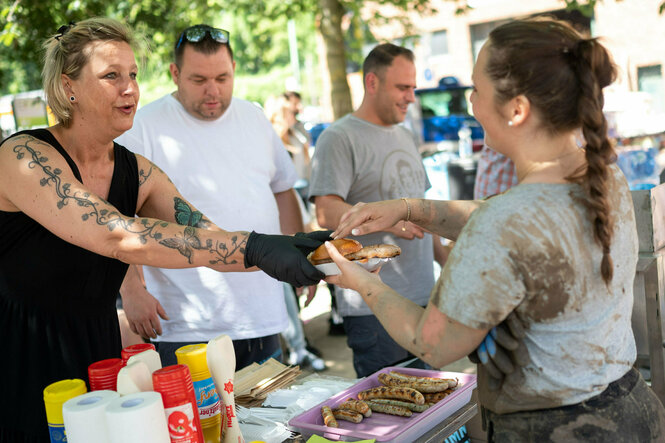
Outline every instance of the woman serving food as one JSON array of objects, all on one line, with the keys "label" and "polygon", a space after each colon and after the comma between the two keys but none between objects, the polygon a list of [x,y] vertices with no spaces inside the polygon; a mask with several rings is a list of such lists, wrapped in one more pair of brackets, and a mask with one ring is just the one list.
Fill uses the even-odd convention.
[{"label": "woman serving food", "polygon": [[180,194],[166,175],[151,162],[114,143],[114,139],[131,127],[139,98],[133,36],[127,27],[111,19],[92,19],[64,26],[44,44],[46,49],[43,78],[48,103],[59,122],[50,128],[19,132],[0,144],[0,330],[6,363],[0,366],[5,408],[0,416],[0,442],[43,442],[49,439],[42,394],[44,387],[60,379],[87,378],[87,366],[99,360],[120,356],[121,344],[115,301],[129,263],[172,268],[206,266],[219,271],[263,270],[270,275],[299,287],[317,283],[324,276],[307,261],[305,255],[320,245],[328,233],[288,236],[225,231],[213,224]]},{"label": "woman serving food", "polygon": [[[665,410],[633,366],[637,354],[630,321],[633,299],[632,292],[637,256],[637,235],[631,196],[625,178],[614,162],[615,155],[607,136],[602,90],[614,80],[616,70],[606,49],[595,39],[583,38],[566,23],[552,20],[535,19],[514,21],[495,28],[480,52],[473,73],[474,90],[471,97],[474,114],[485,130],[486,143],[515,162],[520,184],[505,193],[482,202],[457,202],[405,199],[358,205],[344,216],[334,236],[361,235],[380,230],[406,219],[429,231],[457,241],[424,310],[382,284],[379,277],[344,259],[331,245],[327,250],[343,273],[325,280],[358,291],[389,333],[402,346],[437,368],[472,353],[489,331],[513,313],[524,323],[530,363],[509,374],[498,390],[489,390],[487,370],[479,366],[479,400],[488,411],[489,441],[663,441]],[[577,146],[576,136],[581,129],[585,141],[582,149]]]}]

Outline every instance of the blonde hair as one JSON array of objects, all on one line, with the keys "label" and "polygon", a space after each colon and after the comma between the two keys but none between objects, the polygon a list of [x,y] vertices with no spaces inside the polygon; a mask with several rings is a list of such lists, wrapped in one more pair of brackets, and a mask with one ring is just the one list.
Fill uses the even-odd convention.
[{"label": "blonde hair", "polygon": [[42,74],[43,86],[48,104],[56,118],[65,127],[70,127],[73,107],[64,89],[62,82],[62,73],[73,79],[78,79],[84,66],[88,63],[92,50],[89,44],[93,42],[108,41],[127,42],[134,50],[137,45],[137,41],[129,27],[113,19],[107,18],[91,18],[62,28],[54,35],[47,39],[42,46],[45,50]]}]

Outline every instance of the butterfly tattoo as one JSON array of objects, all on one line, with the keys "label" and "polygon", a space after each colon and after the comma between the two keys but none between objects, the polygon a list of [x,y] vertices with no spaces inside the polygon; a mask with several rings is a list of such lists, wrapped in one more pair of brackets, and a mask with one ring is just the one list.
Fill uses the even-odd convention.
[{"label": "butterfly tattoo", "polygon": [[201,212],[194,210],[183,200],[178,197],[174,197],[174,201],[175,217],[177,223],[181,225],[190,226],[199,226],[199,224],[203,219],[203,215]]}]

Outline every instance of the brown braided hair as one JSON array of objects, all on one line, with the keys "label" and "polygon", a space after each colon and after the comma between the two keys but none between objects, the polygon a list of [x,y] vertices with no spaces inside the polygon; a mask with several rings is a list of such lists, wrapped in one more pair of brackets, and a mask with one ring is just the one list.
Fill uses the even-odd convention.
[{"label": "brown braided hair", "polygon": [[615,161],[616,155],[607,135],[607,123],[602,111],[604,102],[602,89],[612,83],[616,77],[616,69],[607,50],[596,39],[583,37],[567,23],[551,19],[533,18],[513,21],[496,28],[489,34],[489,56],[486,71],[495,85],[497,103],[502,104],[519,95],[526,96],[548,130],[553,134],[581,128],[585,141],[586,166],[567,177],[569,181],[580,184],[586,192],[588,210],[594,232],[594,239],[602,249],[601,275],[606,284],[612,280],[613,269],[610,251],[614,221],[609,214],[608,187],[608,165]]}]

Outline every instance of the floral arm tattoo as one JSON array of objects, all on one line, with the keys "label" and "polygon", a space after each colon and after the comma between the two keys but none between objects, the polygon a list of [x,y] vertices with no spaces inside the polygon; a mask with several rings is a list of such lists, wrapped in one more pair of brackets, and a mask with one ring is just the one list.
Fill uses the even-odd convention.
[{"label": "floral arm tattoo", "polygon": [[[33,146],[34,139],[26,136],[25,141],[14,146],[13,151],[19,161],[28,157],[28,168],[42,171],[45,175],[40,180],[40,186],[52,188],[58,197],[57,208],[60,210],[71,203],[80,206],[84,212],[81,217],[84,222],[93,221],[98,225],[105,226],[111,231],[121,229],[138,236],[140,243],[145,244],[151,239],[170,249],[175,249],[191,263],[194,250],[207,251],[210,255],[209,264],[234,264],[238,261],[231,258],[236,251],[244,253],[247,235],[233,235],[230,245],[218,240],[208,239],[201,241],[199,228],[210,222],[200,212],[194,211],[181,199],[174,197],[177,223],[185,226],[184,230],[173,237],[164,237],[162,229],[168,227],[169,223],[159,220],[144,218],[127,218],[117,211],[103,208],[102,204],[112,206],[107,201],[88,192],[71,192],[71,183],[64,183],[60,177],[62,170],[48,165],[48,158]],[[144,183],[152,173],[152,167],[148,172],[140,171],[140,184]],[[39,145],[39,141],[34,144]]]}]

